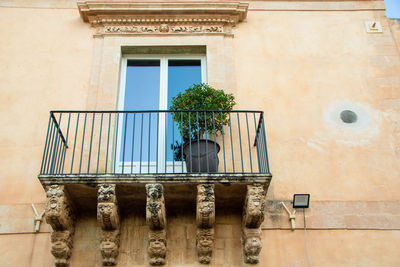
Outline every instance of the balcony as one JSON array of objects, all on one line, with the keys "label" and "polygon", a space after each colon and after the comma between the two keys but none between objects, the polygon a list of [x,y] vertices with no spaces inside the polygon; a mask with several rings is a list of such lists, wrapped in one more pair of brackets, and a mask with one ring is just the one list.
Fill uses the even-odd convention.
[{"label": "balcony", "polygon": [[[39,179],[44,183],[57,183],[61,181],[73,183],[132,182],[147,183],[155,179],[166,183],[187,182],[220,182],[224,183],[239,182],[266,182],[270,176],[268,161],[263,112],[259,111],[181,111],[177,112],[165,111],[51,111]],[[180,126],[186,117],[186,136],[190,130],[190,143],[182,134]],[[213,169],[208,161],[211,157],[219,157],[218,167]],[[205,158],[204,169],[196,167],[203,153],[209,154]],[[197,129],[200,125],[209,133],[206,140]],[[189,151],[197,151],[198,155],[192,154],[184,156],[184,148]],[[200,139],[206,146],[206,151],[200,151]],[[222,120],[227,121],[225,126],[220,125]]]},{"label": "balcony", "polygon": [[[269,169],[267,147],[263,111],[192,111],[51,111],[48,126],[39,179],[47,193],[46,220],[54,230],[55,240],[67,230],[73,233],[73,214],[97,215],[105,242],[119,244],[120,214],[128,214],[132,209],[144,214],[149,228],[149,254],[150,264],[165,264],[165,247],[162,253],[151,254],[152,241],[153,235],[165,243],[166,218],[168,214],[185,214],[190,217],[196,213],[199,240],[203,238],[213,240],[215,213],[224,210],[231,210],[239,217],[244,209],[243,236],[245,252],[245,262],[257,263],[260,250],[261,226],[264,216],[264,200],[271,178]],[[198,246],[198,258],[201,263],[211,262],[212,246],[202,247],[200,242]],[[104,265],[114,264],[118,253],[110,254],[101,246]],[[69,260],[69,256],[59,256],[55,254],[56,261],[64,262]]]}]

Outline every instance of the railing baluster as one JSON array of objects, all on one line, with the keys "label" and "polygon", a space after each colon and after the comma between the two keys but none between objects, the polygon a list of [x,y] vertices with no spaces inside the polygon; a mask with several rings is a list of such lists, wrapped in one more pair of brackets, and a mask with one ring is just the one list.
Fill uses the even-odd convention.
[{"label": "railing baluster", "polygon": [[67,128],[66,139],[65,143],[65,147],[64,152],[62,156],[62,162],[61,173],[64,173],[64,166],[66,154],[66,149],[68,148],[68,144],[69,134],[70,124],[71,112],[69,112]]},{"label": "railing baluster", "polygon": [[[190,170],[191,174],[193,172],[192,169],[192,151],[191,144],[192,146],[191,131],[191,113],[189,110],[188,114],[189,120],[189,131],[188,136],[189,134],[188,138],[189,144],[189,150],[190,166]],[[200,167],[199,168],[200,170]]]},{"label": "railing baluster", "polygon": [[134,151],[135,135],[135,127],[136,113],[133,114],[133,115],[132,136],[132,142],[131,159],[131,175],[133,172],[134,156]]},{"label": "railing baluster", "polygon": [[199,148],[200,144],[200,127],[198,119],[198,111],[196,111],[197,127],[197,142],[198,158],[198,166],[199,170],[198,171],[200,172],[200,146]]},{"label": "railing baluster", "polygon": [[106,155],[105,160],[105,173],[104,171],[105,175],[107,173],[108,161],[109,145],[110,130],[111,126],[111,119],[112,115],[110,111],[109,116],[108,130],[107,141]]},{"label": "railing baluster", "polygon": [[247,113],[245,113],[246,117],[247,133],[248,137],[248,141],[249,153],[250,165],[251,173],[253,173],[252,162],[251,150],[250,139],[249,127],[248,122],[248,117]]},{"label": "railing baluster", "polygon": [[[171,118],[172,124],[172,148],[171,146],[172,154],[173,170],[172,174],[173,173],[175,173],[175,166],[174,151],[174,145],[175,141],[174,132],[174,128],[175,124],[174,123],[173,118]],[[167,115],[165,116],[168,116],[168,113],[166,113]]]},{"label": "railing baluster", "polygon": [[263,116],[262,125],[263,130],[264,144],[265,149],[266,161],[266,173],[269,173],[269,167],[268,152],[267,147],[266,136],[265,129],[264,118]]},{"label": "railing baluster", "polygon": [[140,155],[139,168],[139,172],[141,175],[142,159],[142,148],[143,132],[143,119],[144,113],[141,113],[141,129],[140,144]]},{"label": "railing baluster", "polygon": [[168,141],[167,135],[167,131],[168,133],[167,128],[168,128],[167,123],[167,112],[164,112],[165,115],[164,116],[165,137],[164,141],[165,145],[164,150],[164,173],[167,173],[167,154],[168,148],[167,139]]},{"label": "railing baluster", "polygon": [[46,167],[48,166],[47,161],[50,145],[53,133],[53,128],[54,123],[53,123],[51,115],[50,114],[49,120],[47,134],[45,146],[42,162],[42,169],[41,173],[43,174],[47,174]]},{"label": "railing baluster", "polygon": [[60,137],[59,139],[58,150],[57,154],[57,158],[55,166],[55,169],[54,171],[57,175],[58,173],[59,167],[61,164],[63,149],[64,146],[63,145],[64,143],[62,139]]},{"label": "railing baluster", "polygon": [[103,121],[103,114],[104,114],[102,111],[101,115],[100,128],[99,139],[98,143],[99,142],[98,148],[97,163],[96,170],[96,174],[98,174],[99,165],[100,157],[101,143],[102,129],[103,125],[102,127]]},{"label": "railing baluster", "polygon": [[240,150],[241,160],[242,174],[244,171],[243,156],[242,149],[242,145],[241,132],[240,125],[239,112],[237,112],[238,129],[239,133],[239,140]]},{"label": "railing baluster", "polygon": [[[224,136],[223,121],[223,114],[224,113],[220,112],[221,122],[221,131],[223,146],[223,150],[224,166],[224,173],[226,173],[226,165],[225,150]],[[230,125],[229,126],[230,128]]]},{"label": "railing baluster", "polygon": [[214,111],[212,111],[213,128],[214,140],[214,148],[216,163],[216,171],[214,172],[218,172],[218,163],[217,158],[218,160],[218,156],[217,153],[218,155],[216,144],[216,140],[215,125]]},{"label": "railing baluster", "polygon": [[117,155],[118,145],[118,141],[119,135],[118,137],[119,125],[119,121],[120,113],[116,113],[116,131],[115,140],[114,155],[114,159],[113,157],[114,162],[113,167],[114,165],[114,173],[117,173],[117,164],[119,164],[119,162],[117,162]]},{"label": "railing baluster", "polygon": [[51,119],[51,115],[49,118],[49,120],[47,130],[45,142],[43,153],[41,166],[40,170],[40,174],[44,174],[43,168],[44,166],[45,154],[47,146],[48,146],[47,141],[48,143],[49,133]]},{"label": "railing baluster", "polygon": [[85,132],[86,128],[87,113],[85,113],[84,124],[83,128],[82,143],[81,151],[80,160],[79,170],[79,174],[81,174],[81,168],[83,155],[84,145]]},{"label": "railing baluster", "polygon": [[156,173],[158,173],[159,163],[158,165],[159,161],[158,163],[159,160],[158,155],[159,137],[159,122],[160,124],[159,117],[159,112],[157,112],[157,127],[156,144]]},{"label": "railing baluster", "polygon": [[59,139],[61,138],[60,132],[60,128],[62,116],[62,113],[60,113],[59,116],[59,122],[54,118],[56,125],[56,136],[54,144],[54,150],[52,159],[51,170],[50,169],[51,174],[54,174],[54,170],[56,167],[57,162],[58,158],[58,156],[56,156],[58,153],[59,144],[58,146]]},{"label": "railing baluster", "polygon": [[72,156],[71,167],[70,174],[72,174],[73,170],[74,159],[75,151],[76,144],[77,134],[79,124],[79,120],[80,114],[78,111],[77,117],[77,121],[75,134],[74,141],[73,152]]},{"label": "railing baluster", "polygon": [[122,174],[124,174],[125,160],[125,153],[126,137],[126,132],[128,121],[128,115],[130,114],[126,113],[121,113],[123,114],[123,118],[124,118],[123,122],[125,122],[124,125],[123,147],[122,148],[123,152],[122,150]]},{"label": "railing baluster", "polygon": [[95,114],[93,111],[92,126],[91,133],[90,144],[89,149],[88,162],[88,166],[87,173],[91,172],[90,171],[90,165],[91,153],[92,145],[93,133],[95,118]]},{"label": "railing baluster", "polygon": [[151,135],[151,113],[149,113],[149,127],[148,142],[148,175],[150,172],[150,147],[151,137],[150,139]]},{"label": "railing baluster", "polygon": [[258,128],[256,124],[256,116],[254,111],[253,114],[253,119],[255,130],[255,144],[254,144],[256,147],[257,151],[257,155],[258,167],[259,173],[261,173],[261,169],[260,154],[259,150],[258,135],[258,130],[257,130]]},{"label": "railing baluster", "polygon": [[231,148],[232,160],[233,173],[235,173],[235,169],[234,156],[234,151],[232,139],[232,127],[231,116],[231,112],[228,113],[229,117],[230,133]]},{"label": "railing baluster", "polygon": [[[182,173],[184,173],[184,166],[185,162],[184,164],[185,160],[183,154],[183,134],[181,134],[181,159],[182,169]],[[181,124],[182,126],[183,118],[183,112],[180,112],[181,116]],[[183,126],[182,128],[182,133],[183,131]]]},{"label": "railing baluster", "polygon": [[[209,135],[207,127],[207,111],[204,111],[205,119],[205,133],[207,133],[207,138],[205,139],[206,145],[206,161],[207,173],[210,173],[209,169],[209,165],[208,150],[208,141]],[[199,165],[199,167],[199,172],[202,172],[200,171],[201,169]]]}]

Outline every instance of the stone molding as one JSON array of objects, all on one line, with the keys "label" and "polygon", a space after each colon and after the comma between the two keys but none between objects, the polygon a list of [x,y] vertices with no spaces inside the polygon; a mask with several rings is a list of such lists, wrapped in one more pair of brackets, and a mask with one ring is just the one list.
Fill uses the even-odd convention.
[{"label": "stone molding", "polygon": [[116,184],[102,184],[98,186],[97,219],[102,229],[100,241],[100,249],[102,257],[102,261],[104,266],[113,266],[117,264],[117,258],[119,253],[120,235],[120,220],[119,215],[117,198],[116,191]]},{"label": "stone molding", "polygon": [[162,184],[148,184],[145,186],[146,190],[146,222],[149,227],[148,240],[148,249],[149,263],[152,265],[164,265],[166,256],[166,230],[165,232],[166,224],[166,215],[164,197],[164,192]]},{"label": "stone molding", "polygon": [[248,3],[234,2],[222,2],[200,1],[187,2],[183,1],[175,2],[145,2],[123,1],[112,2],[106,1],[78,1],[77,4],[82,20],[90,23],[92,27],[96,28],[96,35],[105,35],[138,34],[143,35],[147,34],[158,35],[181,34],[206,34],[233,35],[232,28],[247,17]]},{"label": "stone molding", "polygon": [[55,259],[55,267],[65,267],[69,265],[73,244],[74,225],[75,219],[74,214],[70,198],[66,190],[64,185],[52,185],[47,187],[46,188],[46,210],[45,214],[46,222],[52,227],[53,231],[51,234],[51,252]]}]

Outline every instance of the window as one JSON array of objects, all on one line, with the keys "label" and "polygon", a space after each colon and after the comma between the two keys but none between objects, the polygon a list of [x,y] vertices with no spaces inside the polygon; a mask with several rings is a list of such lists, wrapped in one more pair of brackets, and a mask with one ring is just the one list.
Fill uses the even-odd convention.
[{"label": "window", "polygon": [[[171,103],[172,97],[183,91],[192,84],[206,82],[206,72],[205,59],[204,55],[194,56],[173,55],[163,56],[125,56],[122,61],[120,90],[117,109],[125,111],[148,111],[167,110]],[[185,167],[181,159],[174,159],[174,152],[173,145],[182,142],[177,125],[173,123],[169,112],[161,112],[145,113],[137,112],[120,114],[118,129],[117,148],[117,171],[125,173],[157,173],[172,172],[172,168],[181,168],[183,172]]]}]

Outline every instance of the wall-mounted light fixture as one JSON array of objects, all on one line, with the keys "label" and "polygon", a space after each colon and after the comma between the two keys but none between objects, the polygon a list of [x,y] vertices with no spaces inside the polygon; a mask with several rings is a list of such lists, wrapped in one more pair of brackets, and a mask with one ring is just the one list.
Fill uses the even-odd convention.
[{"label": "wall-mounted light fixture", "polygon": [[293,199],[293,208],[307,208],[309,207],[310,195],[311,194],[294,194]]}]

